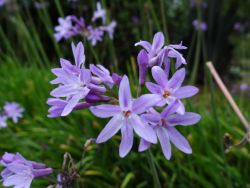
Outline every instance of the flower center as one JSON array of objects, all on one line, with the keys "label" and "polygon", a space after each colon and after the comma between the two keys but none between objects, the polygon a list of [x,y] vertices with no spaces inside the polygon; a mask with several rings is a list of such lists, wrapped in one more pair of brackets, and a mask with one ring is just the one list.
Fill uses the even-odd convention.
[{"label": "flower center", "polygon": [[129,109],[128,111],[123,111],[123,116],[125,117],[129,117],[132,113]]},{"label": "flower center", "polygon": [[170,92],[165,90],[166,91],[164,91],[162,96],[165,98],[169,97],[171,95]]}]

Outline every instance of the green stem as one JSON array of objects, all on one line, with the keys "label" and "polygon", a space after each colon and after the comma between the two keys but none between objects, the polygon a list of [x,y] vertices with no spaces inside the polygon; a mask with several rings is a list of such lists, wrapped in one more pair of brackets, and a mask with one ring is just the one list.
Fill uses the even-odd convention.
[{"label": "green stem", "polygon": [[147,157],[151,171],[153,176],[154,182],[154,187],[157,188],[161,188],[161,186],[158,174],[156,168],[153,156],[150,149],[146,152],[147,156]]}]

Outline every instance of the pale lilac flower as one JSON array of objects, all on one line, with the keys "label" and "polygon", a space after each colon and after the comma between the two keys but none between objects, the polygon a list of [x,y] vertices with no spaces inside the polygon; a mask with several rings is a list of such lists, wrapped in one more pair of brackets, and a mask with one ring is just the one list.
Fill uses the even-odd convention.
[{"label": "pale lilac flower", "polygon": [[0,7],[4,5],[6,2],[6,0],[0,0]]},{"label": "pale lilac flower", "polygon": [[49,2],[46,1],[44,2],[35,1],[34,4],[34,5],[36,8],[37,9],[43,9],[48,7],[49,6]]},{"label": "pale lilac flower", "polygon": [[[50,98],[47,100],[47,104],[51,106],[48,111],[49,112],[48,117],[53,118],[55,118],[61,116],[63,111],[68,103],[68,101],[67,100],[63,100],[58,98]],[[79,103],[74,106],[72,110],[77,110],[89,108],[91,105],[92,104],[85,102],[81,102],[83,103]]]},{"label": "pale lilac flower", "polygon": [[100,83],[104,83],[106,85],[110,88],[112,88],[114,84],[114,82],[111,76],[110,77],[110,73],[108,69],[107,69],[103,66],[99,64],[96,66],[92,64],[91,63],[90,68],[91,72],[100,79]]},{"label": "pale lilac flower", "polygon": [[70,38],[73,34],[72,29],[72,21],[71,16],[67,16],[64,20],[64,18],[58,18],[59,25],[55,27],[55,32],[54,36],[57,42],[61,40],[62,38],[66,39]]},{"label": "pale lilac flower", "polygon": [[183,114],[185,113],[185,108],[180,99],[184,99],[190,97],[194,95],[198,92],[198,88],[197,88],[193,86],[181,86],[184,80],[185,76],[185,69],[183,68],[175,72],[175,73],[169,81],[168,79],[168,75],[163,69],[158,66],[154,66],[152,69],[152,75],[157,84],[150,82],[146,82],[146,86],[150,92],[154,94],[154,99],[158,99],[159,103],[157,103],[158,106],[162,106],[166,104],[170,104],[177,100],[179,107],[177,110],[178,113]]},{"label": "pale lilac flower", "polygon": [[63,175],[59,174],[57,176],[57,181],[56,188],[63,188],[62,181],[62,176]]},{"label": "pale lilac flower", "polygon": [[170,67],[170,58],[175,58],[176,60],[176,69],[180,67],[182,64],[186,64],[186,60],[183,57],[181,53],[176,50],[182,50],[187,48],[181,44],[183,43],[177,44],[172,44],[165,46],[164,45],[164,36],[162,32],[159,32],[154,35],[153,43],[151,44],[147,41],[141,41],[135,44],[135,46],[141,45],[144,49],[145,50],[141,50],[139,54],[138,53],[137,61],[139,68],[139,77],[140,85],[144,84],[146,77],[147,69],[152,67],[156,65],[161,66],[164,64],[166,71],[169,71]]},{"label": "pale lilac flower", "polygon": [[6,102],[3,108],[4,112],[3,112],[6,117],[11,118],[14,123],[17,123],[19,118],[21,118],[23,115],[24,110],[18,103],[14,102]]},{"label": "pale lilac flower", "polygon": [[99,28],[108,33],[110,39],[114,39],[113,38],[114,31],[117,25],[116,21],[112,21],[111,23],[106,26],[102,26]]},{"label": "pale lilac flower", "polygon": [[91,43],[94,47],[98,41],[102,41],[104,32],[102,29],[98,28],[93,28],[92,26],[88,26],[87,28],[88,32],[87,38]]},{"label": "pale lilac flower", "polygon": [[2,115],[0,115],[0,128],[4,128],[7,127],[7,123],[6,120],[7,122],[7,117]]},{"label": "pale lilac flower", "polygon": [[133,130],[142,138],[146,140],[151,143],[156,143],[156,136],[152,128],[146,124],[141,121],[139,114],[143,113],[149,108],[153,106],[157,102],[154,97],[150,94],[143,95],[135,100],[132,99],[128,77],[124,75],[119,87],[119,105],[112,105],[106,104],[90,107],[91,112],[95,115],[102,118],[112,117],[112,118],[98,136],[96,142],[101,143],[105,142],[113,136],[121,129],[121,143],[119,149],[119,153],[120,157],[124,157],[128,154],[132,147],[133,143]]},{"label": "pale lilac flower", "polygon": [[51,174],[53,170],[50,168],[46,167],[46,165],[41,163],[39,163],[32,161],[27,160],[18,153],[16,154],[9,153],[5,153],[2,157],[1,162],[0,160],[1,164],[6,168],[1,172],[2,179],[3,177],[3,185],[6,186],[11,186],[23,188],[29,188],[33,179]]},{"label": "pale lilac flower", "polygon": [[[200,115],[192,112],[186,112],[186,113],[182,115],[174,113],[176,112],[176,111],[179,107],[177,100],[170,105],[168,106],[160,113],[153,109],[148,113],[142,115],[143,120],[149,123],[150,125],[154,130],[157,136],[161,146],[163,154],[164,154],[165,158],[169,160],[171,156],[171,146],[170,142],[172,142],[177,148],[183,152],[188,154],[192,153],[192,150],[188,142],[182,134],[178,132],[178,131],[175,127],[176,125],[187,126],[195,124],[200,121],[201,118]],[[148,149],[150,147],[151,143],[143,139],[141,139],[139,147],[139,151],[144,151]]]},{"label": "pale lilac flower", "polygon": [[205,22],[198,20],[193,20],[192,24],[196,30],[206,31],[207,29],[207,24]]},{"label": "pale lilac flower", "polygon": [[[52,72],[58,77],[50,82],[53,84],[61,84],[51,92],[51,95],[58,99],[49,99],[48,104],[52,106],[49,110],[49,117],[53,117],[64,116],[68,115],[73,110],[82,108],[86,108],[90,106],[89,101],[93,102],[99,99],[101,101],[107,101],[107,97],[102,96],[106,91],[105,87],[101,85],[97,85],[94,83],[92,83],[92,78],[90,70],[85,68],[84,64],[85,62],[84,46],[80,41],[76,47],[72,42],[72,49],[74,56],[75,61],[75,65],[73,65],[67,60],[61,58],[60,64],[61,62],[61,68],[52,69]],[[80,101],[86,99],[86,103],[79,103]],[[59,99],[63,97],[65,99]]]},{"label": "pale lilac flower", "polygon": [[122,79],[122,77],[116,73],[112,73],[112,78],[114,82],[115,85],[120,85],[120,83]]},{"label": "pale lilac flower", "polygon": [[249,87],[248,86],[246,83],[244,83],[240,85],[240,90],[244,91],[248,90]]},{"label": "pale lilac flower", "polygon": [[102,20],[102,23],[105,24],[106,20],[106,10],[104,9],[102,9],[101,4],[100,2],[97,2],[96,6],[97,10],[95,11],[93,16],[92,19],[93,22],[97,20],[99,18],[103,19]]},{"label": "pale lilac flower", "polygon": [[164,36],[162,32],[157,32],[154,36],[152,44],[151,44],[147,41],[141,41],[136,43],[135,46],[141,46],[145,49],[147,53],[148,63],[148,67],[153,67],[151,66],[157,65],[161,62],[158,62],[161,60],[161,56],[163,52],[163,48],[165,41]]}]

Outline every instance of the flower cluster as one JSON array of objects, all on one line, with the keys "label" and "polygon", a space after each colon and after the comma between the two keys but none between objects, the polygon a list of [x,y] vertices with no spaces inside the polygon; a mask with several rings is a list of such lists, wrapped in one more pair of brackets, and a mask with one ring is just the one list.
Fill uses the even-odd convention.
[{"label": "flower cluster", "polygon": [[19,121],[17,120],[23,116],[24,109],[17,103],[15,102],[6,102],[3,108],[3,111],[0,116],[0,127],[5,128],[3,127],[7,127],[7,120],[8,118],[12,119],[13,122],[16,123]]},{"label": "flower cluster", "polygon": [[26,160],[23,156],[18,153],[14,154],[10,153],[5,153],[2,157],[0,161],[1,165],[5,167],[1,174],[2,179],[4,187],[5,186],[11,186],[23,188],[29,188],[31,184],[33,179],[51,174],[53,170],[45,165],[46,164],[39,163],[32,161]]},{"label": "flower cluster", "polygon": [[193,20],[192,24],[195,29],[197,30],[206,31],[207,29],[207,24],[203,21],[197,20]]},{"label": "flower cluster", "polygon": [[115,74],[111,76],[109,71],[101,65],[95,65],[91,64],[88,70],[85,65],[85,59],[84,48],[83,43],[79,42],[76,47],[72,42],[72,49],[74,57],[75,64],[71,64],[71,62],[65,59],[60,59],[61,68],[52,69],[52,72],[58,77],[50,82],[53,84],[59,84],[59,87],[55,88],[50,94],[55,98],[48,99],[47,104],[51,105],[48,116],[51,117],[65,116],[74,110],[77,110],[87,108],[97,103],[111,100],[111,98],[105,95],[106,91],[112,88],[115,84],[119,84],[121,79],[119,75]]},{"label": "flower cluster", "polygon": [[[117,24],[114,20],[109,23],[107,23],[106,14],[106,10],[102,8],[100,2],[98,2],[96,6],[97,6],[97,10],[93,12],[93,16],[91,20],[93,24],[87,25],[83,17],[78,18],[75,16],[68,16],[65,18],[58,18],[59,25],[55,27],[55,32],[54,36],[56,40],[56,41],[60,41],[62,38],[66,39],[70,38],[74,36],[80,35],[84,37],[94,46],[99,42],[103,41],[104,33],[108,34],[110,39],[113,39],[113,35],[115,28]],[[101,19],[102,25],[100,26],[95,26],[97,21],[97,20]]]},{"label": "flower cluster", "polygon": [[[75,65],[72,65],[68,60],[61,59],[61,67],[51,70],[57,77],[51,84],[61,84],[50,93],[54,98],[48,100],[48,104],[52,106],[49,110],[49,117],[67,116],[73,110],[87,108],[96,116],[102,118],[111,118],[110,120],[97,137],[96,142],[99,144],[107,141],[119,131],[121,131],[121,141],[119,149],[119,153],[120,157],[125,157],[130,151],[133,145],[134,133],[140,137],[139,151],[146,151],[152,144],[156,144],[159,140],[164,156],[169,160],[171,156],[171,142],[180,150],[189,154],[192,150],[187,140],[180,134],[176,128],[177,125],[185,126],[192,125],[200,121],[200,115],[192,112],[186,112],[182,99],[188,98],[194,95],[198,92],[198,88],[191,86],[182,86],[185,76],[185,68],[181,67],[187,63],[179,51],[187,48],[181,44],[165,45],[163,32],[159,32],[154,35],[153,42],[143,41],[139,41],[134,45],[144,47],[140,51],[137,57],[139,72],[138,97],[132,97],[129,78],[125,75],[121,77],[114,72],[111,76],[109,71],[101,65],[90,65],[89,70],[84,66],[85,58],[83,43],[79,43],[76,47],[72,44],[72,48],[75,59]],[[109,96],[109,91],[114,87],[118,87],[118,96]],[[175,70],[170,78],[170,68],[171,62],[175,62]],[[147,81],[147,73],[150,72],[155,82],[151,82]],[[144,86],[149,90],[149,93],[141,94],[140,92]]]}]

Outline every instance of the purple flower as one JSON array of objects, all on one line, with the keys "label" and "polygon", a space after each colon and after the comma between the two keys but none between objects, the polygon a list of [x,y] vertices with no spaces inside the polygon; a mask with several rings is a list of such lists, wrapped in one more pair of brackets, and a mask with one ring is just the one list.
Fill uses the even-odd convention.
[{"label": "purple flower", "polygon": [[55,32],[54,36],[57,42],[59,42],[62,38],[66,39],[70,38],[73,34],[72,29],[72,21],[71,16],[67,16],[65,19],[61,18],[58,18],[59,25],[55,27]]},{"label": "purple flower", "polygon": [[111,76],[110,77],[110,72],[103,66],[99,64],[99,65],[96,66],[92,64],[91,63],[90,68],[91,72],[95,75],[100,79],[100,83],[104,83],[105,84],[110,88],[112,88],[114,84],[114,82]]},{"label": "purple flower", "polygon": [[0,115],[0,128],[3,128],[7,127],[7,123],[6,120],[7,122],[7,117],[5,116]]},{"label": "purple flower", "polygon": [[121,143],[119,149],[119,153],[120,157],[124,157],[128,154],[132,147],[133,143],[133,130],[142,138],[146,140],[151,143],[156,143],[156,136],[152,128],[146,124],[142,122],[142,121],[139,115],[144,112],[149,108],[153,106],[157,102],[152,94],[147,94],[140,97],[134,100],[132,99],[129,82],[127,76],[123,76],[122,80],[119,87],[119,105],[110,105],[106,104],[90,107],[91,112],[95,115],[102,118],[112,117],[112,118],[98,136],[96,142],[101,143],[105,142],[113,136],[121,129]]},{"label": "purple flower", "polygon": [[[75,46],[72,42],[72,49],[74,56],[75,61],[75,65],[73,65],[67,60],[61,58],[60,64],[61,62],[61,68],[52,69],[52,72],[58,77],[50,82],[53,84],[61,84],[50,93],[56,99],[49,99],[47,103],[52,106],[49,110],[49,117],[53,117],[64,116],[68,115],[72,110],[86,108],[90,106],[89,101],[93,102],[98,100],[101,101],[107,101],[107,97],[101,96],[106,92],[106,88],[104,86],[93,83],[93,81],[90,70],[85,68],[84,64],[85,62],[84,45],[80,42]],[[79,103],[79,101],[86,99],[87,102]],[[63,97],[65,99],[59,99]]]},{"label": "purple flower", "polygon": [[98,28],[93,28],[92,26],[88,26],[87,28],[88,32],[87,38],[91,43],[94,47],[98,41],[102,41],[103,37],[102,39],[104,33],[102,29]]},{"label": "purple flower", "polygon": [[51,168],[47,168],[45,164],[39,163],[32,161],[27,160],[18,153],[17,154],[5,153],[2,157],[1,162],[0,160],[1,164],[6,168],[1,172],[1,175],[3,179],[3,185],[6,186],[12,186],[25,188],[29,188],[33,179],[38,177],[45,176],[51,174],[53,170]]},{"label": "purple flower", "polygon": [[154,36],[152,44],[151,44],[147,41],[141,41],[136,43],[135,46],[141,46],[145,49],[147,53],[148,63],[148,67],[152,67],[152,66],[160,64],[160,58],[163,52],[164,40],[165,42],[164,36],[162,32],[157,32]]},{"label": "purple flower", "polygon": [[248,90],[249,87],[248,86],[246,83],[244,83],[240,85],[240,90],[244,91]]},{"label": "purple flower", "polygon": [[[68,101],[67,100],[63,100],[58,98],[50,98],[47,100],[47,104],[51,106],[49,110],[47,111],[49,112],[48,117],[53,118],[61,116],[63,111],[64,111],[65,108],[68,103]],[[78,110],[88,108],[92,105],[91,104],[86,102],[81,102],[83,103],[79,103],[74,106],[72,110]]]},{"label": "purple flower", "polygon": [[112,38],[113,40],[113,34],[115,29],[117,25],[116,21],[112,21],[109,25],[105,26],[103,26],[99,27],[104,31],[107,32],[111,40]]},{"label": "purple flower", "polygon": [[14,102],[6,102],[3,108],[4,110],[4,114],[5,114],[7,118],[11,118],[14,123],[17,123],[19,118],[21,118],[23,115],[24,110],[18,103]]},{"label": "purple flower", "polygon": [[6,0],[0,0],[0,7],[4,5],[6,2]]},{"label": "purple flower", "polygon": [[179,68],[182,64],[186,64],[186,60],[183,58],[182,54],[177,51],[178,50],[182,50],[187,48],[181,44],[183,43],[177,44],[171,44],[167,46],[163,47],[164,45],[164,36],[162,32],[159,32],[154,35],[154,37],[152,45],[147,41],[141,41],[135,44],[135,46],[139,45],[143,47],[144,49],[145,50],[141,50],[139,54],[138,53],[137,61],[139,68],[139,79],[140,85],[144,84],[146,78],[147,70],[147,69],[156,65],[161,66],[162,66],[163,63],[167,72],[168,72],[170,68],[170,58],[175,58],[176,60],[176,68]]},{"label": "purple flower", "polygon": [[185,74],[185,69],[183,68],[175,72],[175,73],[170,80],[168,80],[168,76],[164,70],[158,66],[154,66],[152,69],[152,75],[157,84],[150,82],[146,82],[146,86],[150,92],[154,94],[154,99],[158,99],[159,103],[157,103],[158,106],[162,106],[166,104],[170,104],[177,100],[179,107],[177,110],[178,113],[183,114],[185,113],[185,108],[180,99],[184,99],[190,97],[194,95],[198,92],[198,88],[197,88],[193,86],[185,86],[181,87],[183,80],[184,82]]},{"label": "purple flower", "polygon": [[244,31],[244,24],[243,26],[240,22],[236,22],[234,25],[234,30],[240,33]]},{"label": "purple flower", "polygon": [[102,20],[102,23],[105,24],[106,20],[106,13],[105,9],[102,9],[100,2],[97,2],[96,6],[97,10],[95,11],[93,16],[92,19],[93,22],[97,20],[99,18],[103,19]]},{"label": "purple flower", "polygon": [[196,30],[206,31],[207,29],[207,24],[205,22],[198,20],[193,20],[192,24]]},{"label": "purple flower", "polygon": [[[176,111],[179,107],[177,100],[170,105],[165,108],[162,112],[163,113],[159,113],[153,109],[149,113],[145,114],[142,115],[143,120],[149,123],[150,125],[154,130],[157,136],[161,146],[165,158],[169,160],[171,156],[171,148],[170,141],[180,150],[188,154],[192,153],[192,150],[188,142],[178,131],[175,127],[177,125],[187,126],[195,124],[200,121],[201,118],[200,115],[192,112],[186,112],[186,113],[182,115],[174,113],[176,112]],[[146,150],[150,147],[151,143],[143,139],[141,139],[139,147],[139,151],[143,151]]]}]

